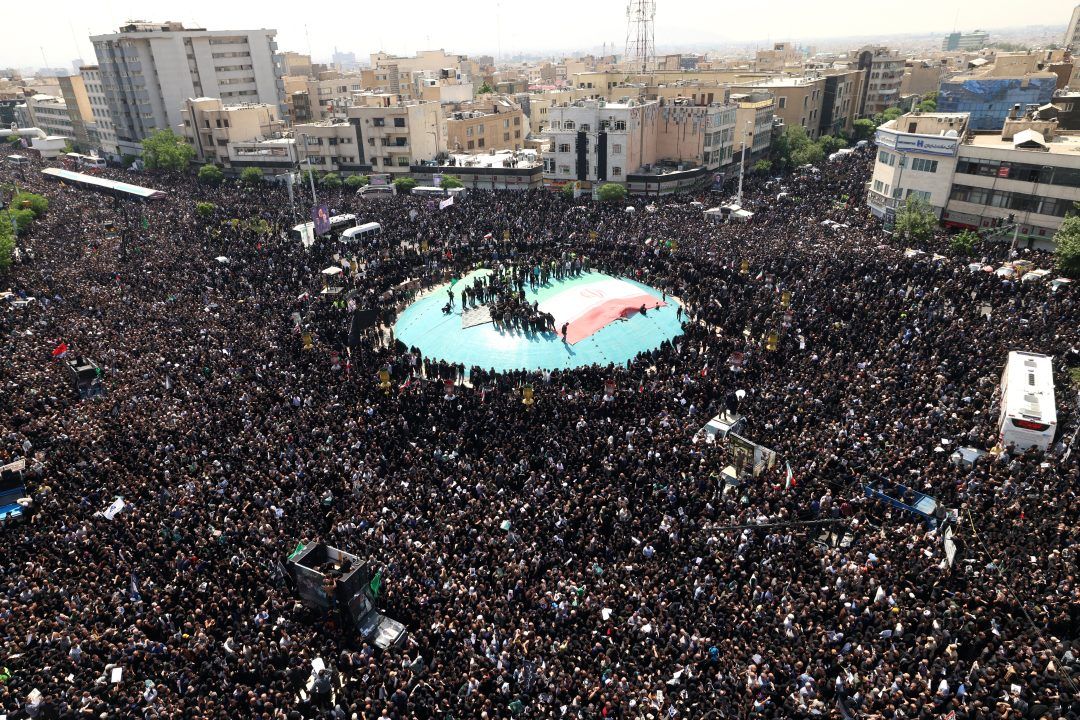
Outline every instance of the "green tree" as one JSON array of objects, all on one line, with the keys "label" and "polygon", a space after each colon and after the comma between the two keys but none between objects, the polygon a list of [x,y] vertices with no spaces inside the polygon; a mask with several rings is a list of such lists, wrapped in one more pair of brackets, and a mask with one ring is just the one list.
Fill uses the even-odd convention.
[{"label": "green tree", "polygon": [[172,171],[180,171],[186,169],[195,153],[194,149],[181,137],[177,135],[170,129],[158,130],[142,141],[144,166],[148,169],[158,169]]},{"label": "green tree", "polygon": [[891,107],[880,113],[879,113],[874,116],[874,124],[878,126],[890,121],[894,120],[902,115],[903,113],[901,109],[897,107]]},{"label": "green tree", "polygon": [[927,201],[919,197],[913,195],[908,197],[897,213],[894,230],[898,234],[922,242],[929,240],[933,235],[939,220]]},{"label": "green tree", "polygon": [[0,219],[0,251],[0,272],[10,266],[13,257],[15,246],[15,240],[12,236],[10,222],[5,213]]},{"label": "green tree", "polygon": [[127,154],[123,154],[121,160],[121,164],[125,169],[130,168],[137,159],[136,155]]},{"label": "green tree", "polygon": [[760,159],[752,167],[752,171],[757,174],[764,175],[770,174],[772,170],[773,164],[769,159]]},{"label": "green tree", "polygon": [[10,208],[2,215],[2,222],[5,227],[8,234],[10,234],[12,217],[14,217],[17,232],[20,236],[25,235],[35,218],[33,211],[28,208]]},{"label": "green tree", "polygon": [[1056,265],[1059,271],[1072,278],[1080,279],[1080,216],[1070,214],[1063,221],[1054,237]]},{"label": "green tree", "polygon": [[477,95],[489,94],[494,92],[494,90],[485,80],[477,91]]},{"label": "green tree", "polygon": [[216,207],[213,203],[207,202],[197,202],[195,206],[196,215],[203,219],[209,219],[214,214]]},{"label": "green tree", "polygon": [[875,130],[875,126],[871,119],[861,118],[854,121],[853,128],[853,137],[856,142],[864,140],[869,140],[873,137]]},{"label": "green tree", "polygon": [[935,90],[934,92],[928,93],[920,102],[915,108],[921,112],[935,112],[937,108],[938,93]]},{"label": "green tree", "polygon": [[440,182],[440,187],[443,189],[462,188],[463,184],[459,177],[455,175],[443,175]]},{"label": "green tree", "polygon": [[21,136],[14,134],[7,137],[7,142],[13,146],[21,146]]},{"label": "green tree", "polygon": [[605,183],[598,188],[597,195],[602,202],[619,202],[624,200],[627,196],[627,190],[624,185],[616,183]]},{"label": "green tree", "polygon": [[20,209],[29,209],[35,218],[39,218],[45,215],[49,207],[49,201],[42,195],[26,192],[19,192],[14,195],[11,203],[13,208]]},{"label": "green tree", "polygon": [[837,151],[845,148],[849,145],[844,138],[830,135],[825,135],[818,140],[818,144],[821,148],[824,156],[828,157]]},{"label": "green tree", "polygon": [[409,194],[418,184],[416,180],[410,177],[400,177],[393,180],[393,184],[398,194]]},{"label": "green tree", "polygon": [[368,185],[370,181],[369,177],[365,175],[352,175],[345,178],[344,182],[345,186],[351,189],[356,189]]},{"label": "green tree", "polygon": [[253,167],[249,167],[242,171],[240,178],[241,182],[246,185],[257,185],[261,183],[263,179],[263,175],[260,169]]},{"label": "green tree", "polygon": [[320,186],[330,189],[336,189],[341,187],[342,183],[341,178],[336,173],[328,172],[319,180]]},{"label": "green tree", "polygon": [[200,167],[197,177],[200,182],[212,185],[220,184],[224,180],[224,175],[220,167],[214,164],[207,164]]},{"label": "green tree", "polygon": [[64,154],[74,153],[76,150],[72,143],[70,141],[66,141],[62,150]]},{"label": "green tree", "polygon": [[968,256],[972,254],[979,237],[977,233],[971,230],[965,229],[951,238],[950,243],[950,249],[953,254],[961,256]]},{"label": "green tree", "polygon": [[573,198],[575,187],[575,182],[568,182],[561,187],[559,192],[566,198],[571,199]]}]

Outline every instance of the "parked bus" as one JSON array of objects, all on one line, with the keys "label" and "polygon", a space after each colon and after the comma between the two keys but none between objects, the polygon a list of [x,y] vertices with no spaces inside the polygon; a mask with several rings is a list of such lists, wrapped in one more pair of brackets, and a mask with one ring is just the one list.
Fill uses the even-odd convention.
[{"label": "parked bus", "polygon": [[393,185],[369,185],[362,187],[357,191],[356,196],[363,198],[374,198],[391,197],[397,194]]},{"label": "parked bus", "polygon": [[341,240],[347,242],[357,241],[371,243],[378,235],[382,229],[380,224],[376,222],[369,222],[349,228],[341,233]]},{"label": "parked bus", "polygon": [[999,427],[999,441],[1003,448],[1012,445],[1021,452],[1031,447],[1047,450],[1053,441],[1056,431],[1056,411],[1051,356],[1012,350],[1009,355],[1001,380]]},{"label": "parked bus", "polygon": [[466,192],[466,188],[453,188],[445,189],[440,187],[430,186],[418,186],[412,189],[412,195],[435,197],[446,197],[464,195]]},{"label": "parked bus", "polygon": [[[310,246],[315,242],[314,222],[308,222],[293,227],[290,233],[290,238],[301,242],[306,246]],[[336,237],[344,230],[355,225],[357,219],[354,214],[343,214],[330,217],[330,230],[328,234]]]}]

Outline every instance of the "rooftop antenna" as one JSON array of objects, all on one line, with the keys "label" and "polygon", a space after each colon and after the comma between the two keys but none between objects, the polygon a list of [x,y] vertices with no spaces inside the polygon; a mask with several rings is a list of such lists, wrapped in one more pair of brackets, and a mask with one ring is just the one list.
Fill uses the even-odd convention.
[{"label": "rooftop antenna", "polygon": [[655,53],[654,27],[656,0],[628,0],[627,11],[627,28],[625,50],[625,61],[631,71],[640,70],[641,74],[647,72],[650,61]]},{"label": "rooftop antenna", "polygon": [[501,36],[501,3],[496,3],[497,36],[497,62],[502,61]]}]

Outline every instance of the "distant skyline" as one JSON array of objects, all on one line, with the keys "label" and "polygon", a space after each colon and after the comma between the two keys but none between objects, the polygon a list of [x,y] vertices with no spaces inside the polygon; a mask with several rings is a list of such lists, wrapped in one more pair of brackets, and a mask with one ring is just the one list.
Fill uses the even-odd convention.
[{"label": "distant skyline", "polygon": [[[113,32],[127,20],[182,21],[185,25],[218,29],[276,28],[279,49],[312,54],[317,61],[328,60],[334,49],[355,52],[359,61],[378,51],[410,55],[418,50],[442,48],[449,52],[507,57],[520,54],[565,53],[608,46],[621,55],[626,38],[625,0],[601,0],[587,4],[574,0],[549,0],[541,6],[492,0],[454,4],[441,0],[411,0],[406,3],[336,3],[308,8],[275,0],[254,4],[190,0],[181,5],[159,0],[101,0],[91,3],[62,0],[49,4],[47,17],[29,14],[30,6],[21,3],[7,13],[8,22],[0,23],[0,67],[67,67],[78,57],[92,64],[95,56],[88,36]],[[851,15],[828,3],[790,0],[768,0],[740,5],[692,0],[657,0],[655,37],[658,46],[720,46],[757,40],[761,43],[787,41],[813,45],[815,39],[906,34],[944,34],[955,29],[965,31],[1020,27],[1037,23],[1065,26],[1076,2],[1056,0],[1041,3],[1036,17],[1026,5],[1000,0],[908,0],[899,12],[876,12],[882,6],[861,5],[867,12]],[[734,12],[742,8],[753,8],[754,14]]]}]

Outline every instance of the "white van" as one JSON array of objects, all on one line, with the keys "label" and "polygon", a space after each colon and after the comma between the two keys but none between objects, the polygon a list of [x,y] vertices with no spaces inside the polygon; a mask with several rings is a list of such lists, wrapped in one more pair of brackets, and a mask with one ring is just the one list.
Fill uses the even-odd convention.
[{"label": "white van", "polygon": [[355,241],[368,242],[375,239],[382,229],[380,224],[376,222],[369,222],[345,230],[341,235],[340,239],[344,242],[351,242]]}]

